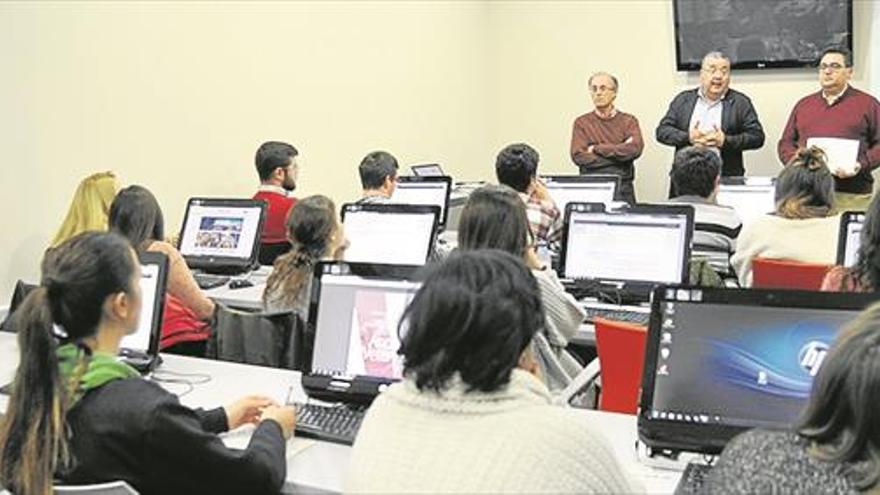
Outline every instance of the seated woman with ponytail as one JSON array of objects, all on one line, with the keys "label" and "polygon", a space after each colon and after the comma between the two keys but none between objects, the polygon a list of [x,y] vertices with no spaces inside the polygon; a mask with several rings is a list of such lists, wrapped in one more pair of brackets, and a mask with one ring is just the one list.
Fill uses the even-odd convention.
[{"label": "seated woman with ponytail", "polygon": [[[263,397],[247,397],[228,406],[207,411],[192,410],[180,404],[176,396],[142,377],[131,367],[115,359],[122,338],[136,330],[142,304],[139,284],[140,270],[136,255],[124,237],[104,232],[88,232],[73,237],[46,256],[43,262],[41,286],[30,294],[16,312],[12,322],[18,334],[20,360],[5,416],[0,421],[0,484],[18,495],[49,495],[55,479],[64,484],[82,484],[124,480],[142,494],[205,493],[277,493],[286,477],[285,445],[294,428],[295,413],[292,408],[280,407]],[[215,434],[247,423],[258,423],[250,443],[245,451],[229,450]]]},{"label": "seated woman with ponytail", "polygon": [[292,246],[291,250],[275,260],[273,273],[269,276],[263,297],[267,311],[293,311],[305,320],[308,312],[311,282],[314,265],[322,259],[340,259],[346,246],[344,233],[336,215],[336,209],[333,201],[323,195],[314,195],[298,201],[291,210],[287,220],[288,236]]}]

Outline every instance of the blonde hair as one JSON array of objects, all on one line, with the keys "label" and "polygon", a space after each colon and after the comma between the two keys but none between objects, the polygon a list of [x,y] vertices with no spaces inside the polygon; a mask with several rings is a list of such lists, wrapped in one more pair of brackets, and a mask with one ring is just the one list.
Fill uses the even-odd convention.
[{"label": "blonde hair", "polygon": [[109,171],[92,174],[81,181],[75,192],[66,216],[51,243],[50,247],[56,247],[77,234],[90,230],[104,231],[108,229],[108,215],[111,204],[117,192],[118,186],[115,174]]}]

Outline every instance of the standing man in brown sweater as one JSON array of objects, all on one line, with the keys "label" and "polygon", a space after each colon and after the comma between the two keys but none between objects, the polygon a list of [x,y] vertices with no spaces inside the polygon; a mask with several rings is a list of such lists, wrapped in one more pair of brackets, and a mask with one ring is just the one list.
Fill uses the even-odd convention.
[{"label": "standing man in brown sweater", "polygon": [[614,105],[619,86],[617,80],[613,75],[603,72],[592,74],[588,81],[588,87],[595,110],[580,116],[574,121],[571,145],[571,156],[573,161],[579,168],[581,174],[612,174],[621,176],[621,183],[616,199],[633,205],[636,201],[633,183],[634,177],[634,160],[640,156],[643,150],[643,141],[638,121],[634,116],[617,110]]}]

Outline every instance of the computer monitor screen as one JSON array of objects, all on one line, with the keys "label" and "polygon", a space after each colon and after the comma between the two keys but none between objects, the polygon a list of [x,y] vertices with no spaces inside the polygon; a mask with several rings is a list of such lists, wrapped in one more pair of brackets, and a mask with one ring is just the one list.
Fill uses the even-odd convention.
[{"label": "computer monitor screen", "polygon": [[563,266],[564,277],[569,278],[620,281],[664,283],[681,283],[686,269],[691,232],[688,215],[679,211],[659,211],[638,213],[634,211],[580,211],[571,208],[581,205],[571,204],[567,219]]},{"label": "computer monitor screen", "polygon": [[439,210],[438,206],[394,205],[367,205],[345,204],[343,208],[342,219],[346,236],[349,241],[349,245],[344,254],[345,261],[355,262],[421,265],[426,262],[432,248],[436,232]]},{"label": "computer monitor screen", "polygon": [[150,349],[151,339],[155,326],[161,324],[157,319],[155,314],[158,306],[164,304],[164,301],[157,301],[157,298],[164,298],[164,287],[161,286],[162,280],[160,276],[160,265],[155,263],[142,263],[140,268],[141,274],[139,281],[142,305],[137,329],[134,333],[124,336],[120,343],[121,348],[147,353]]},{"label": "computer monitor screen", "polygon": [[432,176],[443,176],[445,175],[440,165],[438,164],[422,164],[420,165],[413,165],[410,167],[412,171],[415,176],[425,177]]},{"label": "computer monitor screen", "polygon": [[861,235],[864,223],[864,213],[846,212],[841,222],[841,237],[839,240],[838,264],[849,267],[853,266],[857,263],[858,259],[857,253],[861,243]]},{"label": "computer monitor screen", "polygon": [[[607,204],[613,201],[618,185],[618,177],[609,177],[605,180],[576,180],[580,179],[590,179],[594,177],[585,176],[561,177],[547,176],[543,178],[548,192],[559,210],[564,212],[567,205],[574,202],[587,203],[603,203]],[[575,179],[573,180],[562,180],[564,179]]]},{"label": "computer monitor screen", "polygon": [[311,372],[331,375],[364,376],[395,380],[402,378],[403,360],[397,353],[399,346],[398,324],[404,311],[420,287],[418,282],[391,278],[367,277],[350,274],[324,274],[320,279],[315,330],[315,340]]},{"label": "computer monitor screen", "polygon": [[220,269],[224,266],[249,265],[255,260],[258,249],[258,241],[261,230],[265,204],[259,201],[246,200],[202,199],[196,198],[189,201],[180,240],[180,252],[191,266],[209,268],[214,265]]},{"label": "computer monitor screen", "polygon": [[449,200],[451,185],[451,177],[417,177],[405,176],[400,177],[391,198],[391,204],[437,205],[440,209],[439,225],[445,225],[445,216]]},{"label": "computer monitor screen", "polygon": [[716,200],[719,204],[733,207],[743,222],[747,223],[760,216],[773,212],[775,208],[775,186],[771,184],[720,184]]}]

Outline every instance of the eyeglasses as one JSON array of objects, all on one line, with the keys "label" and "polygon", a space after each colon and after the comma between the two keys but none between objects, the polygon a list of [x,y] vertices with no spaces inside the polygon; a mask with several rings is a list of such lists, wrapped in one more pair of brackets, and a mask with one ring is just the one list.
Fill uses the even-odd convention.
[{"label": "eyeglasses", "polygon": [[820,71],[825,72],[823,71],[831,70],[832,72],[836,72],[841,70],[845,67],[844,66],[838,63],[823,63],[819,65],[819,67]]},{"label": "eyeglasses", "polygon": [[588,90],[592,93],[607,92],[615,92],[617,88],[613,87],[606,86],[602,85],[604,86],[590,86]]},{"label": "eyeglasses", "polygon": [[704,72],[711,75],[718,73],[723,76],[727,76],[730,72],[730,67],[724,67],[708,66],[710,67],[705,67],[701,69]]}]

